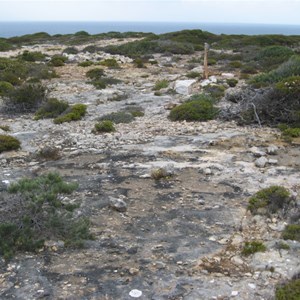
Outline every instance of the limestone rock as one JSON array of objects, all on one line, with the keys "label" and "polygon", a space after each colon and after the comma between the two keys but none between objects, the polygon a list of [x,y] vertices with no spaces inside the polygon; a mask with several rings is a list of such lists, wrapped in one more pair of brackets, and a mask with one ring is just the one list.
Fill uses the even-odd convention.
[{"label": "limestone rock", "polygon": [[192,85],[196,83],[196,80],[177,80],[175,83],[175,87],[174,87],[177,93],[184,95],[188,95],[191,94],[192,90]]},{"label": "limestone rock", "polygon": [[269,145],[267,149],[267,153],[270,155],[276,155],[278,152],[278,147],[275,145]]},{"label": "limestone rock", "polygon": [[259,168],[264,168],[268,162],[268,159],[265,157],[262,157],[258,158],[255,162],[255,166]]},{"label": "limestone rock", "polygon": [[126,202],[121,199],[117,198],[110,197],[109,201],[110,205],[110,207],[119,212],[126,212],[127,210],[127,206]]}]

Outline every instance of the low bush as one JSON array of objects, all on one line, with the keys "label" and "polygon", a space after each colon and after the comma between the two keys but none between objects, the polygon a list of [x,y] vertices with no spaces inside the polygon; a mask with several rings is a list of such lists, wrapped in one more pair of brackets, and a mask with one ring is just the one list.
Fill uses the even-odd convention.
[{"label": "low bush", "polygon": [[45,101],[46,97],[46,89],[43,85],[39,84],[23,84],[23,85],[14,89],[9,91],[4,99],[5,111],[11,111],[19,113],[22,112],[32,112],[36,110]]},{"label": "low bush", "polygon": [[214,85],[210,84],[204,87],[204,91],[205,93],[210,95],[213,98],[218,100],[221,99],[224,95],[226,88],[222,85]]},{"label": "low bush", "polygon": [[69,105],[67,102],[59,100],[55,98],[49,98],[38,110],[35,114],[35,119],[38,120],[44,118],[55,118],[62,114],[67,108],[68,110]]},{"label": "low bush", "polygon": [[300,128],[288,128],[284,130],[283,129],[282,135],[283,137],[287,137],[294,138],[300,137]]},{"label": "low bush", "polygon": [[70,54],[76,54],[80,51],[75,47],[68,47],[64,49],[63,52],[63,53]]},{"label": "low bush", "polygon": [[120,68],[120,67],[116,59],[112,58],[110,59],[106,59],[102,61],[99,62],[100,65],[115,69]]},{"label": "low bush", "polygon": [[169,115],[169,119],[173,121],[206,121],[215,118],[219,111],[214,107],[212,99],[205,95],[201,94],[193,97],[188,101],[172,109]]},{"label": "low bush", "polygon": [[31,52],[27,50],[26,50],[19,56],[22,60],[30,62],[41,61],[45,60],[46,55],[40,52],[34,52],[36,51]]},{"label": "low bush", "polygon": [[200,78],[202,76],[199,72],[193,71],[188,73],[187,72],[186,77],[189,78],[193,79],[196,78]]},{"label": "low bush", "polygon": [[86,61],[78,63],[78,66],[83,67],[88,67],[93,65],[94,63],[91,61]]},{"label": "low bush", "polygon": [[0,135],[0,153],[7,151],[16,150],[18,150],[21,146],[21,144],[19,140],[18,139],[8,135]]},{"label": "low bush", "polygon": [[283,187],[279,186],[270,186],[270,187],[263,189],[259,191],[253,196],[249,199],[248,210],[253,214],[272,214],[277,212],[277,211],[282,209],[288,205],[290,201],[290,194],[288,190]]},{"label": "low bush", "polygon": [[57,67],[64,66],[65,62],[69,59],[65,56],[59,55],[54,55],[51,59],[49,63],[52,66]]},{"label": "low bush", "polygon": [[300,298],[300,279],[298,274],[298,278],[296,277],[282,284],[277,285],[275,293],[275,300],[299,300]]},{"label": "low bush", "polygon": [[166,178],[170,177],[170,174],[168,174],[167,170],[163,168],[160,168],[152,170],[151,174],[151,178],[155,180],[168,179]]},{"label": "low bush", "polygon": [[6,132],[9,132],[10,131],[10,127],[7,125],[0,125],[0,129]]},{"label": "low bush", "polygon": [[133,121],[134,120],[134,116],[131,113],[127,112],[121,111],[119,112],[114,112],[103,116],[98,119],[100,121],[108,120],[111,121],[116,124],[123,123],[129,123]]},{"label": "low bush", "polygon": [[269,46],[260,50],[256,57],[256,59],[260,65],[261,69],[268,70],[274,69],[276,67],[290,58],[294,53],[294,51],[287,47],[283,46]]},{"label": "low bush", "polygon": [[59,116],[52,121],[56,124],[61,124],[61,123],[74,121],[81,120],[83,116],[85,116],[87,108],[88,107],[84,104],[75,104],[66,110],[63,114],[64,115]]},{"label": "low bush", "polygon": [[98,68],[94,68],[90,70],[86,73],[86,75],[87,77],[93,80],[97,80],[101,79],[104,75],[104,73],[103,69]]},{"label": "low bush", "polygon": [[235,87],[237,85],[238,81],[239,80],[232,78],[230,78],[226,80],[226,82],[229,86],[230,87]]},{"label": "low bush", "polygon": [[248,256],[257,252],[262,252],[266,251],[267,248],[266,247],[262,242],[258,241],[253,241],[249,242],[245,242],[245,244],[242,250],[241,254],[245,256]]},{"label": "low bush", "polygon": [[163,79],[164,80],[160,80],[156,82],[154,87],[153,88],[154,91],[159,91],[160,89],[167,88],[169,86],[169,82],[167,80]]},{"label": "low bush", "polygon": [[10,258],[18,251],[36,251],[42,248],[44,241],[48,239],[57,240],[63,240],[66,246],[75,247],[83,245],[83,241],[92,237],[89,231],[89,221],[84,218],[75,218],[72,212],[78,207],[78,204],[63,203],[61,195],[71,194],[77,188],[77,184],[64,182],[58,174],[54,173],[49,173],[33,179],[25,178],[9,186],[8,191],[12,196],[11,201],[15,203],[11,211],[4,216],[0,216],[6,220],[0,226],[0,254],[6,259]]},{"label": "low bush", "polygon": [[141,58],[135,58],[133,62],[136,68],[145,68],[145,64],[143,63],[145,63],[143,59]]},{"label": "low bush", "polygon": [[211,65],[209,66],[217,64],[217,60],[213,58],[208,58],[208,65]]},{"label": "low bush", "polygon": [[10,91],[14,89],[13,85],[11,83],[4,81],[0,81],[0,96],[4,96]]},{"label": "low bush", "polygon": [[104,121],[97,123],[96,123],[94,128],[92,132],[95,133],[103,133],[114,132],[116,130],[112,121],[108,120],[104,120]]},{"label": "low bush", "polygon": [[92,45],[90,45],[86,47],[81,51],[84,52],[95,53],[101,50],[100,49],[100,48],[96,46]]},{"label": "low bush", "polygon": [[294,240],[300,242],[300,224],[291,224],[287,225],[282,233],[282,238],[285,240]]},{"label": "low bush", "polygon": [[242,63],[239,61],[231,61],[229,64],[230,67],[235,69],[240,68],[242,67]]},{"label": "low bush", "polygon": [[44,146],[38,153],[38,157],[39,157],[45,160],[56,160],[60,158],[60,156],[59,149],[55,147],[49,146]]}]

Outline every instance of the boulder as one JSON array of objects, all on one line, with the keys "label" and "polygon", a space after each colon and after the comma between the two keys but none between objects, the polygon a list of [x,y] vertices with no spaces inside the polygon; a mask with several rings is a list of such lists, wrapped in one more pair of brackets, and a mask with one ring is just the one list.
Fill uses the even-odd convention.
[{"label": "boulder", "polygon": [[188,95],[191,94],[192,90],[192,86],[196,83],[196,80],[177,80],[175,83],[175,87],[174,87],[177,93],[184,95]]}]

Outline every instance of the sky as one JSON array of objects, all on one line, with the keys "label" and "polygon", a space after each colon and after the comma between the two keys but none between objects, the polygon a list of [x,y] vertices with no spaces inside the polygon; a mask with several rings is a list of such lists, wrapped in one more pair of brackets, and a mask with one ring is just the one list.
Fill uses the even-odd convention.
[{"label": "sky", "polygon": [[123,21],[166,22],[231,23],[285,24],[296,25],[300,25],[300,0],[188,0],[65,0],[61,1],[57,0],[0,0],[0,21]]}]

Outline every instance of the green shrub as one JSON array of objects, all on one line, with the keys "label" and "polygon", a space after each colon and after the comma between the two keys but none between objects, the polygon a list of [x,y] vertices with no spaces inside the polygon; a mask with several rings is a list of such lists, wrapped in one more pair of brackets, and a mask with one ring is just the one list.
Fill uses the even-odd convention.
[{"label": "green shrub", "polygon": [[230,87],[235,87],[237,85],[238,81],[239,80],[232,78],[230,78],[226,80],[226,82],[229,86]]},{"label": "green shrub", "polygon": [[231,61],[229,64],[229,66],[236,69],[237,68],[241,68],[242,67],[242,63],[239,61]]},{"label": "green shrub", "polygon": [[262,242],[258,241],[253,241],[249,242],[245,242],[245,244],[242,250],[241,254],[245,256],[248,256],[257,252],[262,252],[266,251],[267,248],[266,247]]},{"label": "green shrub", "polygon": [[82,117],[86,114],[87,106],[83,104],[76,104],[72,106],[63,113],[63,115],[59,116],[52,121],[56,124],[61,124],[61,123],[74,121],[82,119]]},{"label": "green shrub", "polygon": [[166,88],[169,86],[169,82],[166,80],[164,79],[156,82],[154,87],[153,88],[154,91],[157,91],[161,89]]},{"label": "green shrub", "polygon": [[255,74],[257,73],[257,69],[254,65],[248,64],[245,65],[245,63],[241,68],[241,73],[244,74]]},{"label": "green shrub", "polygon": [[6,95],[9,91],[13,90],[14,87],[13,86],[11,83],[4,81],[0,81],[0,96],[2,96]]},{"label": "green shrub", "polygon": [[55,118],[62,114],[67,108],[68,110],[69,105],[67,102],[58,100],[59,99],[53,98],[49,98],[38,110],[35,114],[35,119],[38,120],[44,118]]},{"label": "green shrub", "polygon": [[77,48],[75,47],[68,47],[64,49],[63,52],[63,53],[70,54],[77,54],[79,52]]},{"label": "green shrub", "polygon": [[0,135],[0,153],[1,153],[5,151],[18,150],[21,146],[21,144],[19,140],[11,136],[7,135]]},{"label": "green shrub", "polygon": [[46,160],[56,160],[60,158],[59,149],[55,147],[49,146],[45,146],[38,152],[38,156],[43,159]]},{"label": "green shrub", "polygon": [[19,56],[22,60],[30,62],[41,61],[45,60],[45,55],[43,53],[39,52],[31,52],[27,50],[26,50]]},{"label": "green shrub", "polygon": [[131,113],[127,112],[122,111],[118,112],[114,112],[103,116],[99,118],[99,122],[100,121],[108,120],[111,121],[116,124],[123,123],[129,123],[133,121],[134,120],[134,116]]},{"label": "green shrub", "polygon": [[88,67],[94,64],[92,61],[85,61],[77,64],[79,65],[77,66],[84,67]]},{"label": "green shrub", "polygon": [[120,67],[116,59],[112,58],[110,59],[106,59],[102,61],[99,62],[99,64],[110,68],[117,69],[115,68],[120,68]]},{"label": "green shrub", "polygon": [[104,73],[103,69],[98,68],[94,68],[94,69],[89,70],[86,74],[87,77],[93,80],[97,80],[101,79],[104,75]]},{"label": "green shrub", "polygon": [[288,61],[283,63],[279,67],[274,70],[273,70],[268,73],[264,73],[256,76],[252,78],[250,83],[255,87],[260,87],[267,86],[271,84],[276,83],[285,79],[292,76],[300,76],[300,56],[292,56]]},{"label": "green shrub", "polygon": [[279,242],[279,244],[277,246],[278,249],[285,250],[289,250],[290,248],[291,247],[287,244],[283,242]]},{"label": "green shrub", "polygon": [[5,51],[11,50],[13,48],[11,44],[4,40],[0,38],[0,52]]},{"label": "green shrub", "polygon": [[99,123],[96,123],[94,129],[93,128],[93,133],[103,133],[114,132],[116,130],[112,121],[106,120],[103,121]]},{"label": "green shrub", "polygon": [[96,53],[96,52],[100,51],[100,48],[93,45],[91,45],[86,47],[81,51],[83,52]]},{"label": "green shrub", "polygon": [[0,125],[0,129],[4,131],[9,132],[10,131],[10,127],[7,125]]},{"label": "green shrub", "polygon": [[285,137],[289,137],[293,138],[300,137],[300,128],[288,128],[284,130],[283,129],[282,136]]},{"label": "green shrub", "polygon": [[166,169],[162,168],[160,168],[152,170],[151,174],[151,178],[158,181],[158,180],[165,179],[166,179],[171,176]]},{"label": "green shrub", "polygon": [[6,111],[23,112],[30,112],[34,111],[45,101],[46,97],[46,89],[43,85],[39,84],[23,84],[23,85],[12,90],[8,93],[4,99],[4,103]]},{"label": "green shrub", "polygon": [[133,62],[136,68],[145,68],[144,62],[143,59],[139,58],[136,58]]},{"label": "green shrub", "polygon": [[107,85],[112,85],[117,84],[123,82],[120,80],[115,78],[109,77],[104,77],[99,79],[93,80],[90,82],[89,83],[93,84],[95,88],[100,89],[105,89]]},{"label": "green shrub", "polygon": [[208,65],[215,65],[217,62],[217,60],[213,58],[208,58]]},{"label": "green shrub", "polygon": [[290,194],[288,190],[283,187],[279,186],[270,186],[270,187],[263,189],[259,191],[253,196],[249,200],[248,210],[250,210],[252,214],[260,214],[275,213],[279,210],[284,208],[288,204],[290,200]]},{"label": "green shrub", "polygon": [[209,94],[211,97],[218,100],[222,98],[224,95],[226,88],[222,85],[214,85],[210,84],[204,87],[204,89],[205,93]]},{"label": "green shrub", "polygon": [[50,239],[65,241],[65,246],[77,246],[83,243],[84,239],[90,239],[91,235],[89,232],[89,220],[82,218],[75,218],[72,212],[78,205],[71,204],[62,202],[62,195],[66,194],[70,194],[77,188],[77,184],[64,182],[58,174],[54,173],[49,173],[33,179],[25,178],[9,186],[8,192],[14,197],[10,200],[18,204],[14,209],[4,216],[6,219],[0,226],[0,254],[6,259],[11,258],[16,251],[36,251],[43,246],[44,240]]},{"label": "green shrub", "polygon": [[49,63],[52,66],[57,67],[64,66],[65,62],[69,59],[65,56],[59,55],[54,55],[51,59]]},{"label": "green shrub", "polygon": [[284,284],[277,285],[275,293],[275,300],[299,300],[300,298],[300,279],[298,278],[296,278],[289,281]]},{"label": "green shrub", "polygon": [[170,120],[175,121],[205,121],[213,119],[217,115],[218,111],[214,106],[212,101],[210,97],[205,95],[201,94],[192,98],[192,100],[186,102],[172,109],[169,115]]},{"label": "green shrub", "polygon": [[258,53],[258,54],[256,58],[262,68],[265,69],[270,70],[276,67],[290,58],[294,53],[294,51],[287,47],[281,46],[269,46],[264,48]]},{"label": "green shrub", "polygon": [[85,31],[84,31],[79,31],[75,33],[74,36],[87,37],[91,35],[87,32]]},{"label": "green shrub", "polygon": [[289,224],[291,225],[287,225],[282,233],[282,238],[285,240],[294,240],[300,242],[300,224]]},{"label": "green shrub", "polygon": [[28,75],[28,67],[29,63],[22,61],[10,58],[0,58],[0,81],[5,81],[10,83],[13,85],[17,85],[21,84]]},{"label": "green shrub", "polygon": [[199,72],[193,71],[186,74],[187,79],[188,78],[192,78],[192,79],[201,77],[202,76]]}]

